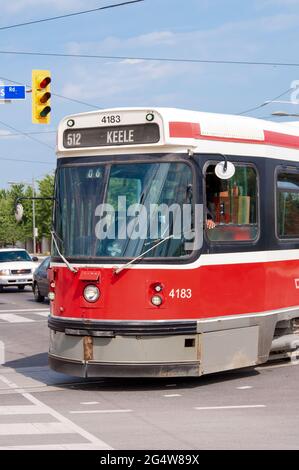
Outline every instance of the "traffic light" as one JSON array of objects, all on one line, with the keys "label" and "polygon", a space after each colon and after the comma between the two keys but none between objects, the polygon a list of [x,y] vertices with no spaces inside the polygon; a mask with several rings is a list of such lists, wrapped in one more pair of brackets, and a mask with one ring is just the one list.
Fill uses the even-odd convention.
[{"label": "traffic light", "polygon": [[33,70],[32,73],[32,122],[40,124],[50,124],[50,115],[51,109],[50,104],[51,92],[50,94],[51,73],[47,70]]}]

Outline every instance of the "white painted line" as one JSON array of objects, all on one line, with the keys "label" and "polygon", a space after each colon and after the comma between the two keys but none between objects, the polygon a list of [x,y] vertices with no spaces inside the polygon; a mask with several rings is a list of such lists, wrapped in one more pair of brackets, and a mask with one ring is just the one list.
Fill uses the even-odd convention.
[{"label": "white painted line", "polygon": [[254,388],[251,386],[242,386],[238,387],[235,387],[240,390],[244,390]]},{"label": "white painted line", "polygon": [[0,436],[22,435],[49,434],[67,434],[75,432],[67,424],[59,422],[51,422],[47,423],[10,423],[0,424]]},{"label": "white painted line", "polygon": [[201,407],[196,407],[193,409],[198,410],[213,410],[230,409],[238,409],[257,408],[264,408],[267,406],[265,405],[239,405],[237,406],[227,406]]},{"label": "white painted line", "polygon": [[[32,314],[41,316],[46,317],[48,317],[50,314],[50,312],[37,312],[33,311]],[[0,314],[0,318],[1,320],[1,316]]]},{"label": "white painted line", "polygon": [[17,405],[13,406],[0,406],[0,416],[9,415],[30,415],[41,414],[45,414],[45,411],[41,408],[37,406],[33,405],[26,405],[18,406],[20,405]]},{"label": "white painted line", "polygon": [[1,315],[0,316],[0,320],[4,320],[11,323],[19,323],[34,322],[34,320],[30,319],[20,316],[13,314],[3,314]]},{"label": "white painted line", "polygon": [[79,404],[84,405],[96,405],[100,403],[96,401],[91,401],[89,402],[82,402]]},{"label": "white painted line", "polygon": [[176,384],[170,384],[166,385],[166,387],[175,387],[178,385]]},{"label": "white painted line", "polygon": [[4,364],[5,364],[5,345],[3,341],[0,341],[0,366]]},{"label": "white painted line", "polygon": [[[2,321],[1,319],[1,315],[0,317],[0,321],[1,327],[5,327],[10,326],[15,324],[16,322],[13,323],[8,321]],[[30,320],[36,324],[37,323],[44,323],[47,321],[45,319],[41,320]],[[29,322],[24,321],[20,321],[16,323],[22,324],[27,323]]]},{"label": "white painted line", "polygon": [[12,389],[16,389],[20,388],[16,384],[5,377],[4,376],[0,376],[0,380],[4,383],[10,388]]},{"label": "white painted line", "polygon": [[0,380],[18,393],[30,402],[35,405],[43,409],[45,413],[49,414],[56,419],[59,423],[67,426],[70,432],[78,434],[82,437],[102,450],[112,450],[113,448],[103,441],[82,428],[49,406],[45,404],[33,396],[32,394],[28,393],[21,389],[18,389],[17,385],[0,374]]},{"label": "white painted line", "polygon": [[3,313],[15,313],[34,312],[32,313],[39,312],[50,312],[50,310],[48,309],[43,309],[39,308],[41,309],[27,309],[5,310],[1,310],[0,308],[0,316]]},{"label": "white painted line", "polygon": [[1,375],[13,374],[17,373],[36,372],[49,371],[49,366],[47,365],[43,366],[34,366],[26,367],[10,368],[8,367],[1,369]]},{"label": "white painted line", "polygon": [[260,370],[263,371],[269,369],[274,369],[284,367],[292,367],[298,365],[299,365],[299,364],[294,363],[289,360],[282,364],[267,365],[269,364],[267,363],[266,363],[262,366],[256,367],[256,370]]},{"label": "white painted line", "polygon": [[88,443],[82,444],[79,443],[75,444],[52,444],[26,445],[12,446],[0,447],[0,450],[103,450],[103,447],[100,446],[95,444]]},{"label": "white painted line", "polygon": [[86,410],[80,411],[69,411],[70,414],[94,414],[115,413],[125,413],[132,412],[132,410],[130,409],[122,409],[116,410],[116,409],[114,410]]},{"label": "white painted line", "polygon": [[183,395],[179,394],[165,394],[167,395],[162,395],[167,398],[176,397],[180,397]]}]

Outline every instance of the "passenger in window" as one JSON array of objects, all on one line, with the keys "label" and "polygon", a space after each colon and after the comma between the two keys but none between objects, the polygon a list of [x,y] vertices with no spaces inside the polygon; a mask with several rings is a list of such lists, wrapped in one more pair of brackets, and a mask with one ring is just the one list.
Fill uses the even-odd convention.
[{"label": "passenger in window", "polygon": [[209,210],[207,209],[206,226],[207,230],[214,229],[216,225],[212,218],[212,217]]},{"label": "passenger in window", "polygon": [[215,207],[214,200],[215,196],[219,194],[219,179],[215,176],[214,169],[216,167],[211,165],[208,170],[206,176],[206,199],[207,203],[206,212],[206,220],[205,225],[208,230],[214,229],[216,225],[215,220]]}]

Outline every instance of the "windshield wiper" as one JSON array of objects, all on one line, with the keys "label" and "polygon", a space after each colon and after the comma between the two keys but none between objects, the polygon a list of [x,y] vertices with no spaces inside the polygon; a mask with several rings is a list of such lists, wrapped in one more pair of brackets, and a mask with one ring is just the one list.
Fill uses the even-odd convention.
[{"label": "windshield wiper", "polygon": [[121,271],[125,269],[138,260],[142,258],[148,253],[154,249],[161,244],[168,240],[173,238],[174,236],[175,235],[171,235],[167,237],[160,240],[150,248],[138,256],[134,258],[129,262],[128,263],[117,268],[115,268],[114,273],[116,275],[118,275]]},{"label": "windshield wiper", "polygon": [[77,273],[78,271],[77,269],[70,265],[70,264],[64,256],[63,256],[58,247],[58,244],[56,239],[61,240],[59,241],[63,242],[61,238],[58,236],[54,230],[52,230],[51,233],[54,244],[58,253],[60,257],[64,262],[69,270],[74,273]]}]

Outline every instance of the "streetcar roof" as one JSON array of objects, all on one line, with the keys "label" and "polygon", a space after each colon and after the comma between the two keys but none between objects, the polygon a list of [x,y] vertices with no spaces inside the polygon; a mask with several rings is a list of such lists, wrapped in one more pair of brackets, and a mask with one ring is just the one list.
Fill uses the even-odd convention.
[{"label": "streetcar roof", "polygon": [[[140,147],[157,152],[163,147],[169,151],[178,151],[183,148],[198,152],[224,153],[241,154],[245,153],[252,154],[252,149],[247,148],[254,144],[258,154],[262,156],[267,156],[267,150],[256,147],[283,147],[289,149],[293,153],[292,157],[298,160],[299,140],[299,122],[281,123],[245,116],[195,111],[183,109],[158,107],[154,108],[130,107],[126,108],[112,108],[71,115],[64,118],[59,125],[58,134],[58,156],[66,156],[72,152],[73,154],[85,152],[92,156],[93,152],[89,149],[75,148],[69,149],[64,146],[63,139],[63,134],[66,130],[71,132],[68,124],[73,121],[73,130],[85,128],[98,128],[106,126],[116,130],[118,125],[148,124],[147,119],[148,114],[153,113],[154,117],[153,123],[158,123],[160,131],[160,142],[145,143],[137,146],[129,145],[118,146],[118,153],[124,153],[130,146],[133,153],[140,152]],[[103,153],[110,154],[113,147],[115,154],[115,146],[112,145],[103,149]],[[121,120],[113,122],[116,118]],[[273,158],[279,158],[278,154]]]},{"label": "streetcar roof", "polygon": [[[239,122],[249,126],[253,126],[264,130],[266,125],[268,129],[282,131],[283,128],[285,131],[299,136],[299,121],[292,121],[284,123],[279,123],[272,121],[253,117],[222,113],[218,113],[208,112],[166,107],[121,107],[119,108],[111,108],[103,109],[70,115],[65,117],[60,124],[61,124],[70,119],[74,119],[78,117],[90,116],[102,114],[111,114],[121,112],[128,112],[141,111],[148,112],[155,111],[161,114],[166,121],[172,121],[178,118],[184,122],[188,122],[193,119],[204,122],[206,121],[218,123],[221,118],[223,127],[228,124],[231,123],[235,124]],[[298,130],[295,132],[293,127],[298,127]]]}]

